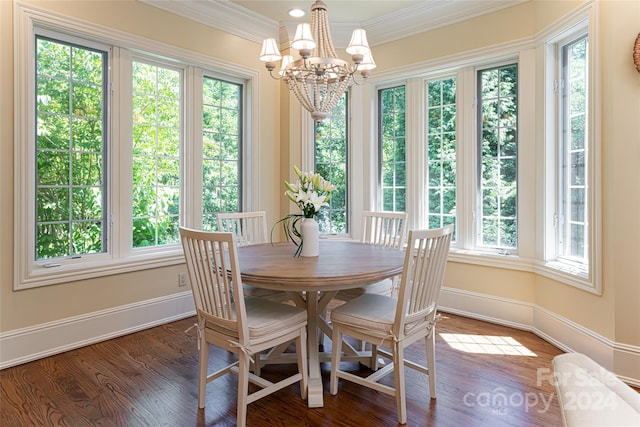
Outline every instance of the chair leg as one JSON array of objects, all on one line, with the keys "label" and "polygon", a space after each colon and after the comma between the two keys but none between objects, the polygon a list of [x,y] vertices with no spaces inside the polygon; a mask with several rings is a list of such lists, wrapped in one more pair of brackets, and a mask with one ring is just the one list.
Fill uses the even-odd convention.
[{"label": "chair leg", "polygon": [[342,349],[342,335],[338,326],[334,325],[333,329],[332,338],[332,353],[331,362],[330,385],[330,395],[336,395],[338,390],[337,369],[338,371],[340,363],[341,357]]},{"label": "chair leg", "polygon": [[402,342],[396,342],[394,345],[394,363],[395,385],[395,392],[397,404],[397,410],[398,422],[401,424],[406,424],[407,419],[406,408],[405,378],[404,369],[404,350]]},{"label": "chair leg", "polygon": [[250,360],[248,355],[240,351],[239,356],[239,362],[237,402],[237,427],[246,427],[247,409],[248,391]]},{"label": "chair leg", "polygon": [[199,345],[200,347],[199,351],[198,374],[198,408],[202,409],[205,407],[206,395],[206,390],[208,371],[209,348],[209,344],[205,341],[204,333],[198,335],[201,336]]},{"label": "chair leg", "polygon": [[260,362],[261,354],[263,353],[256,353],[254,356],[255,362],[251,364],[250,365],[250,369],[256,376],[260,376],[261,372],[261,366]]},{"label": "chair leg", "polygon": [[430,335],[425,338],[426,344],[427,367],[429,372],[429,381],[430,395],[431,399],[436,399],[436,377],[435,354],[435,327],[430,330]]},{"label": "chair leg", "polygon": [[299,373],[301,373],[302,377],[300,384],[301,397],[304,401],[307,397],[308,389],[308,385],[307,346],[306,329],[304,326],[301,330],[300,338],[299,336],[296,340],[296,349],[298,368]]},{"label": "chair leg", "polygon": [[379,347],[375,344],[371,343],[371,364],[370,368],[374,371],[377,371],[379,367],[378,362],[378,358],[377,347]]}]

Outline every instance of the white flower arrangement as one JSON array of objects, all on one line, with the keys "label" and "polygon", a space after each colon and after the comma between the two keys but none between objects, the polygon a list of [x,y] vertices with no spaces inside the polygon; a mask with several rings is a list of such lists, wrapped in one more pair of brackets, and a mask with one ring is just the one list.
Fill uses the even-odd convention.
[{"label": "white flower arrangement", "polygon": [[284,184],[287,190],[284,194],[292,201],[298,205],[302,211],[305,218],[314,218],[318,213],[322,206],[328,206],[328,202],[331,197],[331,192],[337,187],[317,173],[307,172],[303,172],[294,164],[293,169],[298,177],[298,181],[294,184],[284,181]]},{"label": "white flower arrangement", "polygon": [[282,223],[287,239],[292,241],[298,248],[294,256],[299,256],[302,251],[303,241],[301,233],[297,226],[299,221],[305,218],[315,218],[323,206],[328,206],[332,191],[336,190],[336,186],[323,178],[320,174],[311,172],[302,172],[295,164],[293,168],[298,178],[297,182],[292,184],[287,181],[283,181],[287,190],[283,193],[302,210],[302,214],[290,214],[278,221],[276,224]]}]

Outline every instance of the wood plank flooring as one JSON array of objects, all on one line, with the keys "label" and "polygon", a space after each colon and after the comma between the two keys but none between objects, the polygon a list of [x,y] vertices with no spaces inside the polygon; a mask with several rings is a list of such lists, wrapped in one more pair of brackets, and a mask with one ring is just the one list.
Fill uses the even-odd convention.
[{"label": "wood plank flooring", "polygon": [[[236,376],[228,375],[209,384],[207,390],[207,406],[203,411],[197,408],[197,359],[195,334],[184,332],[196,319],[190,318],[0,371],[0,426],[7,427],[47,426],[177,426],[233,426],[236,418]],[[436,356],[437,370],[437,400],[430,400],[426,377],[407,368],[407,392],[408,426],[561,426],[561,414],[553,385],[549,381],[552,357],[563,352],[531,333],[445,313],[438,324]],[[311,409],[301,400],[298,383],[249,405],[247,422],[249,426],[397,426],[395,398],[341,380],[338,394],[332,397],[328,392],[329,363],[323,363],[323,376],[325,383],[324,407]],[[220,366],[232,356],[212,346],[210,367]],[[291,371],[295,366],[272,366],[264,368],[266,375],[274,379]],[[424,345],[416,342],[405,354],[412,360],[424,358]],[[366,370],[358,364],[351,364],[353,371]]]}]

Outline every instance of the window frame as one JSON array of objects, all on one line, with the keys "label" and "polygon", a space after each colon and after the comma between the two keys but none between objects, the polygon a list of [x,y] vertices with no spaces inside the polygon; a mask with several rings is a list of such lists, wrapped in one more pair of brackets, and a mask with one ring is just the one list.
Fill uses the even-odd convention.
[{"label": "window frame", "polygon": [[[350,198],[351,190],[351,151],[350,147],[351,136],[350,117],[351,119],[350,107],[352,104],[350,91],[346,90],[339,102],[344,98],[345,106],[345,115],[344,119],[345,127],[345,165],[346,171],[345,176],[346,180],[345,201],[345,223],[346,233],[327,233],[321,230],[322,237],[344,237],[352,234],[351,207],[351,202]],[[313,168],[310,169],[317,173],[317,146],[316,142],[317,130],[317,123],[313,122]],[[332,203],[330,199],[329,204],[329,216],[331,216],[332,208]],[[333,109],[329,114],[325,120],[331,120],[333,113]],[[322,175],[324,178],[331,181],[331,176]],[[331,218],[329,221],[332,222]]]},{"label": "window frame", "polygon": [[[544,104],[545,108],[544,149],[544,162],[542,167],[544,175],[543,241],[538,256],[540,260],[535,271],[544,276],[597,295],[602,295],[602,266],[601,256],[602,240],[601,207],[602,203],[601,184],[600,87],[598,79],[600,65],[598,40],[590,35],[598,34],[597,6],[593,5],[579,10],[549,29],[541,38],[544,45]],[[562,94],[559,86],[562,73],[562,48],[583,36],[588,37],[587,58],[587,71],[588,75],[587,88],[587,132],[586,147],[588,154],[585,166],[587,170],[587,199],[588,237],[584,243],[588,245],[587,264],[579,263],[562,256],[560,249],[560,231],[559,215],[561,208],[561,169],[563,142],[561,133],[563,128],[561,123],[563,119]]]},{"label": "window frame", "polygon": [[[389,210],[384,208],[385,205],[384,194],[385,189],[391,190],[393,197],[392,203],[394,207],[393,212],[406,212],[408,201],[407,176],[408,160],[407,152],[408,148],[407,139],[407,109],[407,85],[403,82],[399,84],[377,88],[376,92],[377,122],[377,184],[378,188],[377,195],[377,210]],[[384,136],[382,130],[383,126],[382,105],[383,91],[394,91],[401,88],[404,90],[404,95],[405,101],[402,112],[405,118],[405,123],[404,125],[405,133],[403,137],[404,141],[404,148],[405,156],[403,161],[405,170],[404,200],[401,201],[405,208],[403,211],[396,210],[398,203],[398,196],[397,191],[403,187],[396,185],[395,179],[397,176],[396,171],[398,162],[395,158],[389,162],[385,162],[383,152],[384,151],[383,142]],[[384,186],[384,167],[385,163],[393,164],[394,174],[394,183],[390,186]],[[394,135],[394,147],[397,143],[398,137]]]},{"label": "window frame", "polygon": [[[45,266],[55,265],[62,259],[79,259],[84,256],[90,259],[95,259],[108,253],[111,230],[109,222],[110,198],[107,190],[110,175],[109,170],[109,118],[110,100],[108,86],[110,79],[110,65],[112,57],[112,50],[110,46],[99,43],[87,42],[72,36],[56,34],[46,29],[35,29],[34,34],[34,57],[36,58],[37,45],[39,38],[52,42],[86,50],[92,50],[102,54],[106,63],[102,66],[103,70],[102,94],[104,98],[102,102],[102,117],[100,121],[102,125],[101,129],[102,137],[102,157],[103,177],[101,185],[102,196],[101,194],[103,212],[101,218],[104,223],[102,229],[102,251],[93,253],[71,254],[59,257],[37,259],[37,250],[34,246],[34,254],[35,260]],[[36,217],[38,184],[34,182],[35,193],[29,211],[33,216],[32,225],[37,228],[38,221]],[[36,133],[34,131],[29,142],[36,144],[33,148],[34,163],[37,163],[39,153]],[[31,76],[35,94],[38,84],[37,63],[34,59],[33,73]],[[37,128],[38,102],[33,103],[32,113],[34,118],[34,129]],[[73,188],[75,183],[69,182],[68,187]],[[34,231],[34,243],[37,238],[37,231]],[[73,128],[70,128],[71,136],[73,135]],[[69,148],[72,152],[74,149],[70,144]],[[34,166],[34,172],[37,172],[37,166]]]},{"label": "window frame", "polygon": [[[197,82],[203,74],[218,75],[241,82],[244,86],[243,99],[242,177],[244,186],[241,204],[246,210],[258,205],[260,195],[251,189],[258,188],[259,173],[253,171],[257,167],[259,156],[259,144],[252,144],[259,139],[258,128],[250,125],[251,120],[258,120],[258,100],[251,95],[259,92],[259,71],[213,58],[209,56],[37,8],[28,4],[16,3],[14,7],[14,50],[16,54],[14,64],[14,109],[15,115],[14,138],[15,176],[14,185],[14,231],[15,241],[13,289],[18,290],[184,263],[180,242],[165,247],[139,248],[135,252],[131,246],[131,178],[126,177],[126,171],[131,169],[131,155],[127,156],[127,139],[132,136],[127,124],[132,114],[131,103],[127,101],[131,88],[129,64],[133,56],[142,55],[183,68],[185,72],[184,92],[187,97],[182,110],[185,143],[181,148],[181,155],[191,167],[180,166],[181,186],[180,224],[192,227],[198,226],[201,203],[194,203],[201,195],[201,170],[193,171],[198,165],[198,153],[202,148],[197,128],[201,126],[201,93],[198,97]],[[111,209],[108,215],[110,227],[108,252],[76,259],[63,259],[48,268],[34,260],[33,253],[35,214],[35,165],[35,107],[35,31],[45,31],[54,38],[65,37],[74,38],[81,47],[93,43],[111,48],[107,121],[109,122],[107,197]]]},{"label": "window frame", "polygon": [[[502,254],[506,255],[517,254],[519,250],[518,241],[518,232],[520,228],[520,222],[518,212],[519,198],[518,186],[519,170],[520,166],[519,157],[519,148],[520,86],[521,86],[519,61],[518,60],[477,67],[476,68],[476,115],[475,119],[476,127],[476,155],[475,160],[477,165],[477,169],[475,173],[475,204],[474,215],[476,219],[475,224],[476,231],[473,243],[474,249],[479,251]],[[484,157],[482,144],[484,140],[482,122],[483,114],[481,94],[482,90],[481,83],[483,72],[495,70],[500,72],[503,68],[515,66],[517,75],[516,82],[516,123],[515,127],[516,131],[515,139],[516,147],[516,213],[516,246],[512,248],[498,245],[490,245],[484,243],[483,227],[484,197],[483,192],[484,188],[482,174]],[[498,104],[503,98],[501,95],[497,95]],[[499,130],[503,128],[499,126],[495,129]],[[496,151],[500,152],[500,146]]]}]

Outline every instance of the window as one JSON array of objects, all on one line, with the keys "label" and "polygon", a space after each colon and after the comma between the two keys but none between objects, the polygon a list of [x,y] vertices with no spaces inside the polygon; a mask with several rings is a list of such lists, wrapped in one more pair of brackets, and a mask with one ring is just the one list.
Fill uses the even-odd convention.
[{"label": "window", "polygon": [[[523,263],[514,256],[498,260],[495,255],[520,255],[528,258],[535,249],[535,237],[529,229],[519,230],[520,222],[533,220],[532,211],[518,212],[522,188],[526,198],[524,206],[529,207],[528,201],[535,196],[535,180],[528,175],[519,180],[520,111],[532,111],[534,103],[527,98],[522,106],[519,65],[533,66],[532,56],[526,55],[492,63],[483,58],[481,67],[468,58],[460,67],[447,66],[441,71],[428,71],[425,75],[406,78],[402,85],[389,83],[377,89],[377,113],[379,148],[378,165],[381,175],[378,193],[384,210],[405,210],[408,214],[411,228],[438,228],[454,224],[455,243],[451,252],[461,261],[490,265],[501,264],[520,268]],[[525,137],[525,153],[530,156],[533,151],[533,139]],[[530,245],[522,251],[518,239],[522,232]],[[525,122],[528,129],[533,127],[533,115],[527,115]],[[524,73],[525,84],[533,78],[534,73]],[[525,164],[526,173],[534,170]]]},{"label": "window", "polygon": [[132,239],[134,248],[175,243],[179,241],[180,173],[181,123],[181,75],[179,71],[152,64],[140,62],[133,62],[132,83],[133,127],[133,216]]},{"label": "window", "polygon": [[587,168],[588,154],[587,140],[588,60],[587,56],[588,44],[587,36],[584,36],[563,46],[561,54],[561,71],[562,75],[560,87],[561,95],[560,107],[562,120],[561,119],[559,166],[560,186],[559,197],[558,256],[582,264],[588,264],[588,215]]},{"label": "window", "polygon": [[212,226],[217,212],[254,206],[260,197],[250,190],[257,187],[258,176],[251,174],[251,159],[259,159],[257,148],[251,141],[257,139],[257,131],[245,124],[245,117],[257,117],[257,103],[246,94],[256,92],[258,71],[230,65],[171,46],[149,41],[130,34],[113,33],[70,18],[62,22],[20,3],[15,8],[17,20],[15,90],[16,95],[15,194],[16,271],[14,289],[22,289],[160,266],[182,263],[183,257],[178,236],[178,225],[196,228]]},{"label": "window", "polygon": [[517,163],[518,107],[517,64],[478,71],[478,101],[479,174],[478,179],[480,203],[480,219],[478,223],[480,239],[476,246],[505,250],[517,248]]},{"label": "window", "polygon": [[35,252],[32,256],[37,260],[76,256],[106,252],[108,230],[106,217],[108,210],[106,199],[106,114],[107,108],[106,89],[108,62],[108,52],[84,47],[65,41],[38,36],[36,40],[36,105],[37,127],[36,131]]},{"label": "window", "polygon": [[332,192],[328,207],[323,207],[320,211],[317,218],[322,234],[345,234],[349,233],[348,208],[348,171],[348,118],[347,113],[348,95],[346,92],[331,111],[328,117],[322,122],[315,122],[315,170],[338,188]]},{"label": "window", "polygon": [[383,89],[378,92],[379,141],[380,177],[381,185],[382,209],[385,211],[406,212],[406,143],[405,139],[406,120],[405,113],[406,109],[405,94],[405,85],[392,88]]},{"label": "window", "polygon": [[456,165],[457,135],[456,78],[448,78],[427,83],[427,130],[426,134],[427,144],[427,187],[428,197],[427,208],[429,228],[437,228],[456,223]]},{"label": "window", "polygon": [[202,174],[203,186],[202,196],[203,216],[203,229],[217,230],[217,213],[241,211],[241,162],[242,116],[241,112],[242,104],[242,85],[209,77],[203,77],[203,164]]},{"label": "window", "polygon": [[541,273],[582,289],[599,294],[601,290],[600,263],[599,255],[601,242],[600,205],[598,161],[601,144],[596,120],[599,104],[596,100],[593,53],[596,49],[595,42],[589,38],[590,24],[588,17],[583,17],[581,21],[566,24],[546,44],[546,57],[548,65],[546,70],[547,92],[546,114],[545,171],[547,182],[544,188],[546,204],[545,223],[544,267],[540,269]]}]

